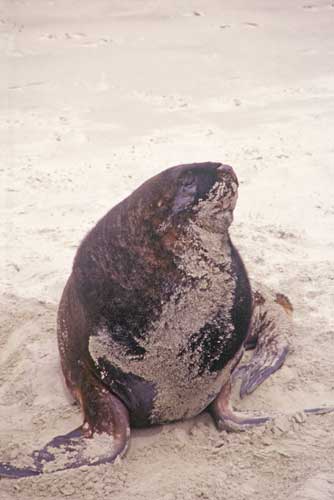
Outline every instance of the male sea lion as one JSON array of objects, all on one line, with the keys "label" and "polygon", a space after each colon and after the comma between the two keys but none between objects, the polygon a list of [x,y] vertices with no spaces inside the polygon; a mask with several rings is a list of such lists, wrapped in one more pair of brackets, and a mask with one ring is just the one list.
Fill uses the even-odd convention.
[{"label": "male sea lion", "polygon": [[[236,415],[229,407],[232,374],[241,359],[244,347],[257,346],[251,362],[238,370],[242,378],[242,395],[249,392],[282,365],[288,351],[292,327],[290,302],[284,296],[273,294],[269,291],[252,290],[241,258],[232,243],[228,232],[237,198],[238,181],[232,167],[219,163],[201,163],[173,167],[148,180],[131,195],[108,212],[87,235],[77,251],[72,272],[62,295],[58,313],[58,339],[62,367],[67,385],[83,409],[84,421],[82,426],[66,435],[56,437],[41,450],[32,454],[33,466],[26,468],[0,463],[0,476],[21,477],[70,468],[112,462],[127,450],[131,427],[165,423],[194,416],[208,408],[220,429],[237,430],[266,422],[266,417],[254,418]],[[100,441],[98,453],[92,456],[89,451],[89,438],[95,434]]]}]

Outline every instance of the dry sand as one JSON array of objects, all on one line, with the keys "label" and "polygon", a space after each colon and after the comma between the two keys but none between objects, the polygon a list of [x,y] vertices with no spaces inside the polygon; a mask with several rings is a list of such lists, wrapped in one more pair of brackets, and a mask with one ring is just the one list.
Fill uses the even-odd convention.
[{"label": "dry sand", "polygon": [[297,412],[305,407],[334,402],[334,324],[334,211],[333,198],[334,156],[334,4],[329,0],[252,0],[246,1],[156,0],[0,0],[1,185],[5,195],[1,197],[0,414],[0,461],[18,458],[81,422],[80,411],[72,403],[62,382],[55,338],[55,311],[79,241],[100,216],[148,177],[173,164],[207,160],[222,161],[234,165],[241,183],[232,235],[245,260],[251,276],[288,294],[295,307],[295,348],[284,367],[245,401],[234,400],[236,408],[282,414],[266,427],[240,434],[218,433],[208,415],[173,425],[133,432],[132,444],[126,458],[119,464],[53,474],[16,481],[0,480],[0,500],[49,498],[142,500],[225,499],[329,500],[334,498],[334,414],[304,418]]}]

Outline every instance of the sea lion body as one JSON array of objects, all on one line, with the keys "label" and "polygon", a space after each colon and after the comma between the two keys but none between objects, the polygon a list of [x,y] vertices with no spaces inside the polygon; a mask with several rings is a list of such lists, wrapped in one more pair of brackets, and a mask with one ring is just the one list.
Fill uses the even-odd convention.
[{"label": "sea lion body", "polygon": [[[83,363],[90,367],[107,388],[120,398],[129,410],[132,425],[139,426],[178,420],[196,415],[205,409],[217,395],[230,375],[234,359],[246,338],[251,315],[251,289],[245,268],[228,235],[227,229],[235,203],[237,180],[231,168],[220,164],[208,163],[174,167],[153,178],[108,213],[85,238],[77,252],[72,272],[59,309],[58,336],[64,374],[71,388],[79,387]],[[216,193],[216,199],[206,197],[216,183],[221,191]],[[216,215],[212,214],[212,207],[220,203],[224,193],[225,208],[220,205]],[[81,316],[81,329],[73,328],[76,316]],[[226,211],[226,220],[220,221],[222,211]],[[218,181],[219,174],[224,181],[221,186]],[[69,294],[72,298],[72,306],[68,299]]]},{"label": "sea lion body", "polygon": [[[68,387],[81,406],[84,418],[83,425],[67,434],[56,437],[30,455],[31,467],[21,467],[5,462],[0,464],[0,477],[19,478],[72,468],[111,463],[128,449],[131,427],[169,422],[194,416],[208,408],[219,430],[237,431],[265,423],[270,417],[240,416],[230,408],[231,383],[239,373],[242,379],[240,397],[251,392],[282,365],[289,349],[292,306],[284,295],[257,291],[252,292],[244,265],[229,236],[228,232],[237,198],[238,181],[232,168],[226,165],[209,162],[172,167],[151,178],[104,216],[84,239],[78,249],[71,274],[63,292],[58,312],[58,341],[62,368]],[[253,356],[247,364],[238,367],[244,348],[255,347]],[[90,438],[98,434],[98,453],[90,448]],[[308,413],[315,413],[320,409],[310,409]]]}]

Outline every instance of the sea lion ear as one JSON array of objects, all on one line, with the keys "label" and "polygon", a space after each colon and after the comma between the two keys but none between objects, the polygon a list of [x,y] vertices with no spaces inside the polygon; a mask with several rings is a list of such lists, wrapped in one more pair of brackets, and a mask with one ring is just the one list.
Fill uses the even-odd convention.
[{"label": "sea lion ear", "polygon": [[195,176],[190,172],[182,179],[181,184],[175,195],[175,197],[172,206],[172,214],[175,215],[190,207],[193,204],[197,197],[197,185]]}]

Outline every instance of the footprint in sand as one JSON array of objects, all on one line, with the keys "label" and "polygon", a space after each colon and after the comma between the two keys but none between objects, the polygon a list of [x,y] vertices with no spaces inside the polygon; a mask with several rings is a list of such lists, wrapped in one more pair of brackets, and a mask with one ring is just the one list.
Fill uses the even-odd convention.
[{"label": "footprint in sand", "polygon": [[333,9],[334,7],[334,2],[332,2],[330,3],[321,5],[307,4],[303,5],[302,8],[306,10],[314,11],[318,11],[324,9]]},{"label": "footprint in sand", "polygon": [[259,25],[257,23],[253,22],[244,22],[243,24],[250,27],[258,27]]},{"label": "footprint in sand", "polygon": [[75,33],[66,33],[58,35],[53,33],[43,33],[40,37],[41,40],[48,40],[67,39],[81,39],[86,37],[87,36],[85,33],[77,32]]},{"label": "footprint in sand", "polygon": [[87,47],[96,47],[105,46],[113,42],[110,36],[105,36],[98,39],[92,40],[89,39],[88,35],[82,32],[78,32],[70,33],[66,32],[61,34],[47,33],[42,34],[40,37],[41,40],[51,41],[62,40],[70,40],[74,42],[79,42],[78,46]]}]

